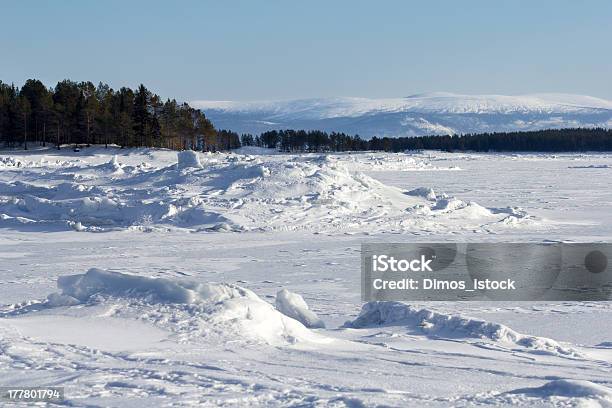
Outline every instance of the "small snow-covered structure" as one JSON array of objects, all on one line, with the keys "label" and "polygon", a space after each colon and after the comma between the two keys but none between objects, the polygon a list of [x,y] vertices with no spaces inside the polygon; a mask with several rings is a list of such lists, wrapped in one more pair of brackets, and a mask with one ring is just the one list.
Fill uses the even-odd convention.
[{"label": "small snow-covered structure", "polygon": [[315,313],[311,311],[301,295],[291,292],[286,289],[277,292],[275,305],[278,311],[287,316],[299,321],[305,326],[309,328],[324,328],[325,324]]},{"label": "small snow-covered structure", "polygon": [[178,160],[177,167],[178,169],[193,168],[203,168],[201,163],[197,152],[190,150],[184,150],[186,151],[181,151],[177,153]]}]

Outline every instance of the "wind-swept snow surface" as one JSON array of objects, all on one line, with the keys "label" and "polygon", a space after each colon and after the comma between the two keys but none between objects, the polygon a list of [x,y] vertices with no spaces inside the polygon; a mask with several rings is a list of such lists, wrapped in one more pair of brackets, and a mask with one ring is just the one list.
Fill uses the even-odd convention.
[{"label": "wind-swept snow surface", "polygon": [[563,401],[576,404],[592,400],[604,405],[610,401],[609,372],[612,357],[594,348],[566,345],[551,339],[524,334],[497,323],[442,313],[395,302],[373,302],[365,305],[360,315],[343,329],[311,331],[288,313],[311,322],[315,319],[301,297],[283,289],[278,293],[276,304],[283,314],[250,290],[231,284],[147,277],[90,268],[85,274],[59,276],[57,284],[61,292],[49,295],[46,299],[5,306],[0,315],[1,344],[0,370],[19,375],[4,376],[0,384],[17,386],[27,380],[66,386],[69,405],[164,405],[179,402],[183,404],[305,406],[336,405],[340,406],[388,404],[397,406],[499,404]]},{"label": "wind-swept snow surface", "polygon": [[255,134],[272,129],[312,129],[343,132],[367,137],[378,136],[413,136],[437,134],[474,133],[572,127],[612,127],[612,101],[587,96],[562,94],[540,94],[513,96],[495,95],[463,95],[441,92],[435,92],[408,96],[403,98],[374,99],[345,97],[280,101],[241,102],[219,101],[194,101],[191,105],[203,109],[211,120],[219,126],[243,133]]},{"label": "wind-swept snow surface", "polygon": [[538,353],[544,352],[568,356],[577,356],[577,351],[563,346],[551,339],[520,334],[506,326],[499,324],[457,315],[448,315],[425,309],[417,309],[401,302],[368,302],[362,308],[360,315],[353,322],[347,322],[346,327],[359,328],[377,326],[387,326],[402,325],[411,330],[419,331],[427,335],[443,338],[470,338],[490,340],[497,343],[523,347]]},{"label": "wind-swept snow surface", "polygon": [[513,393],[518,393],[553,396],[552,395],[571,397],[575,396],[580,397],[592,397],[605,399],[612,403],[612,389],[604,386],[585,381],[558,380],[552,381],[540,387],[530,389],[514,390]]},{"label": "wind-swept snow surface", "polygon": [[364,242],[521,241],[612,241],[610,172],[612,156],[605,154],[453,154],[436,152],[284,155],[260,149],[245,149],[242,154],[208,154],[147,149],[87,148],[80,150],[0,151],[0,386],[64,386],[67,406],[283,406],[324,407],[609,406],[612,383],[612,304],[608,302],[375,302],[363,304],[360,300],[360,247]]},{"label": "wind-swept snow surface", "polygon": [[[391,155],[386,157],[368,156],[365,162],[350,155],[257,156],[226,154],[203,154],[191,151],[178,152],[177,165],[158,166],[147,161],[134,165],[123,164],[115,154],[108,162],[97,164],[87,162],[65,166],[25,163],[17,169],[20,180],[15,180],[14,172],[6,171],[0,177],[0,225],[28,224],[51,228],[66,227],[82,231],[103,231],[128,228],[153,229],[182,228],[199,231],[227,231],[304,230],[325,232],[334,231],[401,231],[425,228],[502,228],[508,225],[531,224],[535,220],[519,208],[485,208],[474,202],[461,200],[441,194],[433,200],[382,183],[360,172],[369,168],[373,170],[386,169],[452,171],[457,167],[446,168],[431,165],[427,160]],[[173,152],[164,152],[167,158],[177,160]]]}]

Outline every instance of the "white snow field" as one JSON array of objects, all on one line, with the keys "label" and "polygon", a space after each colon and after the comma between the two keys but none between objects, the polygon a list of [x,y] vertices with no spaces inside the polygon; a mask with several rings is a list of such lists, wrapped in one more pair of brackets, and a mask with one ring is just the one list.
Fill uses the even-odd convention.
[{"label": "white snow field", "polygon": [[0,386],[65,386],[65,406],[243,406],[360,407],[537,406],[612,407],[612,303],[602,302],[360,302],[360,247],[363,242],[466,241],[610,241],[612,237],[612,154],[454,154],[431,152],[412,154],[364,153],[285,155],[251,147],[232,154],[179,153],[164,150],[89,147],[81,150],[0,151]]}]

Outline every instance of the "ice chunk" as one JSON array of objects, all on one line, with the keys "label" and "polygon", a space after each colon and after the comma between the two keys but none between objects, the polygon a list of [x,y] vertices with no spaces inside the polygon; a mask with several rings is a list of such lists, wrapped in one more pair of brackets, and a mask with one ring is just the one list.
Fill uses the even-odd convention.
[{"label": "ice chunk", "polygon": [[107,167],[111,170],[116,173],[123,173],[123,171],[122,167],[118,161],[118,159],[117,155],[114,155],[111,160],[107,163]]},{"label": "ice chunk", "polygon": [[190,168],[203,168],[201,163],[197,152],[191,150],[179,151],[177,155],[178,157],[178,161],[177,166],[179,169]]},{"label": "ice chunk", "polygon": [[47,305],[51,307],[70,306],[75,305],[80,303],[79,300],[71,296],[55,293],[51,293],[47,298]]},{"label": "ice chunk", "polygon": [[437,197],[435,192],[432,188],[424,187],[420,187],[415,189],[414,189],[405,193],[408,195],[422,197],[427,199],[428,200],[432,201],[436,201]]},{"label": "ice chunk", "polygon": [[315,313],[311,311],[301,295],[291,292],[286,289],[283,289],[276,294],[276,309],[285,315],[299,321],[305,326],[309,328],[324,328],[325,324]]}]

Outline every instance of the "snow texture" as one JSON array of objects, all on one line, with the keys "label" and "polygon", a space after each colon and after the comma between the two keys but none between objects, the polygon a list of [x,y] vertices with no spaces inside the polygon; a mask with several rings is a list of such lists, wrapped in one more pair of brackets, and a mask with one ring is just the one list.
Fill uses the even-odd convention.
[{"label": "snow texture", "polygon": [[[232,284],[210,284],[183,280],[179,281],[141,276],[137,276],[92,268],[84,274],[64,276],[59,276],[57,284],[62,293],[51,294],[47,299],[47,306],[55,307],[121,300],[136,301],[139,309],[148,309],[157,310],[155,304],[177,304],[184,313],[184,319],[200,322],[213,327],[222,336],[246,336],[273,344],[282,344],[283,342],[314,341],[323,339],[307,329],[296,319],[286,314],[282,314],[249,290]],[[315,315],[296,310],[297,316],[314,325],[320,324]],[[190,304],[196,308],[184,307]]]},{"label": "snow texture", "polygon": [[593,397],[599,399],[606,400],[610,403],[612,403],[612,390],[608,387],[592,383],[588,381],[572,380],[556,380],[549,382],[540,387],[528,388],[512,391],[512,393],[523,394],[548,397],[552,396],[573,397]]},{"label": "snow texture", "polygon": [[177,168],[181,169],[192,168],[201,168],[203,167],[200,161],[198,153],[194,151],[189,150],[185,150],[178,153],[178,159]]},{"label": "snow texture", "polygon": [[[225,232],[306,230],[323,232],[334,231],[400,231],[444,228],[449,225],[465,229],[486,228],[528,227],[538,221],[518,208],[486,208],[474,202],[434,193],[430,188],[421,187],[407,191],[386,185],[361,172],[365,170],[444,171],[444,167],[434,166],[425,159],[399,155],[286,155],[258,156],[227,154],[202,154],[191,151],[178,152],[178,164],[157,167],[147,162],[131,165],[121,164],[116,154],[101,164],[85,163],[45,166],[40,163],[24,163],[17,168],[22,175],[18,181],[8,174],[6,178],[0,177],[0,224],[29,224],[49,228],[61,228],[97,232],[118,229],[162,230],[180,228],[194,231]],[[6,163],[17,163],[16,158],[5,158]]]},{"label": "snow texture", "polygon": [[430,336],[450,338],[474,338],[491,340],[498,343],[515,345],[539,352],[543,352],[566,356],[579,356],[577,351],[561,345],[557,342],[547,338],[525,335],[517,332],[504,325],[457,315],[448,315],[425,309],[418,309],[401,302],[377,301],[364,304],[358,317],[351,322],[347,322],[346,327],[359,328],[386,325],[402,325],[414,330],[420,331]]},{"label": "snow texture", "polygon": [[300,322],[309,328],[324,328],[325,326],[324,322],[313,312],[309,308],[303,298],[298,294],[291,292],[286,289],[283,289],[277,293],[275,305],[277,310],[285,315],[294,319]]},{"label": "snow texture", "polygon": [[416,407],[519,406],[610,407],[612,339],[611,302],[375,302],[362,305],[359,288],[360,246],[365,242],[547,242],[551,241],[608,242],[612,237],[611,154],[456,154],[433,152],[286,155],[259,149],[244,149],[239,153],[196,153],[200,167],[168,150],[90,147],[75,153],[70,149],[1,150],[0,159],[0,386],[49,385],[65,387],[65,406],[193,406]]}]

